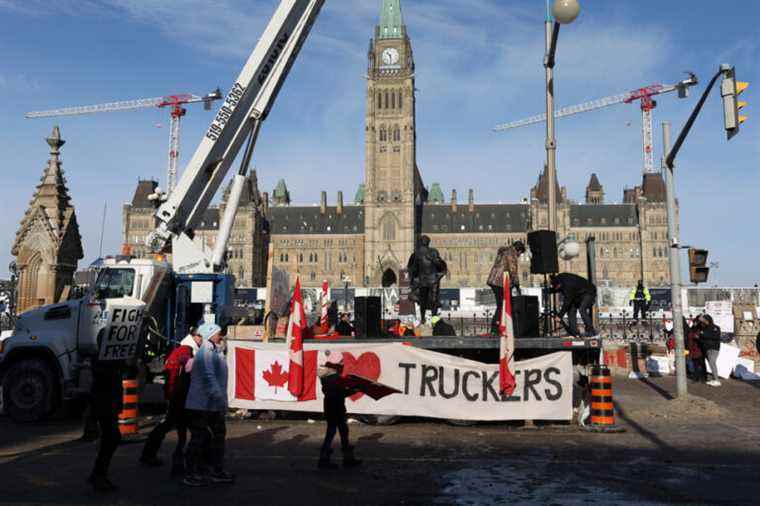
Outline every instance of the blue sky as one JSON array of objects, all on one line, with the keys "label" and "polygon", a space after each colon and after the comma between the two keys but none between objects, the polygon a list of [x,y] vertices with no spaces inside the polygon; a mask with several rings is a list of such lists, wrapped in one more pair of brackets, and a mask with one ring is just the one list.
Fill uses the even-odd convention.
[{"label": "blue sky", "polygon": [[[97,257],[103,204],[109,205],[103,253],[117,252],[121,241],[121,205],[129,200],[139,177],[165,178],[168,126],[166,110],[149,110],[41,120],[24,120],[27,111],[187,92],[205,94],[218,86],[227,91],[278,3],[274,0],[0,0],[0,95],[0,156],[5,180],[0,189],[0,277],[11,258],[9,250],[17,227],[48,157],[44,139],[58,123],[64,136],[63,161],[84,241],[85,263]],[[655,111],[657,158],[660,154],[661,121],[670,120],[676,136],[709,78],[723,61],[735,64],[740,78],[753,84],[746,93],[749,121],[730,143],[725,140],[719,94],[713,93],[677,161],[677,191],[681,204],[682,242],[709,248],[712,260],[720,263],[710,282],[747,286],[760,281],[760,266],[754,261],[760,246],[756,215],[760,173],[760,101],[753,99],[760,82],[758,67],[760,4],[738,0],[617,0],[582,0],[582,16],[561,32],[556,73],[558,105],[569,105],[657,83],[682,80],[685,70],[695,71],[703,81],[688,101],[671,94],[660,97]],[[440,182],[447,197],[453,187],[462,195],[472,186],[480,202],[517,201],[527,196],[545,157],[542,125],[497,134],[490,132],[495,124],[542,112],[544,0],[401,0],[416,56],[418,99],[418,162],[426,184]],[[379,14],[380,0],[328,0],[324,9],[263,130],[254,159],[262,189],[270,190],[284,176],[296,203],[317,203],[320,189],[328,190],[331,202],[340,188],[351,198],[363,177],[366,50]],[[598,174],[610,202],[622,200],[623,187],[641,183],[641,114],[636,104],[618,106],[558,121],[558,175],[572,198],[580,201],[591,171]],[[191,106],[182,126],[181,170],[213,117],[200,106]]]}]

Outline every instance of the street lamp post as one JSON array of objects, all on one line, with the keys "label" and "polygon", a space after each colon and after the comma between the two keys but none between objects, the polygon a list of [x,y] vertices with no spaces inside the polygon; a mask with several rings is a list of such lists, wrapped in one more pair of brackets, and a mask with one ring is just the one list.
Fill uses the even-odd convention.
[{"label": "street lamp post", "polygon": [[557,41],[561,24],[568,24],[576,19],[580,11],[580,6],[577,0],[556,0],[550,14],[547,1],[547,13],[545,25],[546,51],[544,62],[546,73],[546,147],[547,157],[545,174],[547,186],[548,212],[548,230],[557,231],[557,213],[555,181],[556,177],[556,145],[554,121],[554,82],[553,73]]}]

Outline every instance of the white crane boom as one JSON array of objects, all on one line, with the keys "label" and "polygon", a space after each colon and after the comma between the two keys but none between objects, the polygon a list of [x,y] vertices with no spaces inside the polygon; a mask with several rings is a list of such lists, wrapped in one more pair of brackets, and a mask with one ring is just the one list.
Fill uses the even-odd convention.
[{"label": "white crane boom", "polygon": [[[621,103],[631,103],[637,100],[641,100],[644,173],[654,173],[652,110],[656,107],[656,103],[651,97],[678,90],[679,98],[686,98],[688,94],[688,88],[697,84],[698,80],[695,74],[689,72],[689,78],[672,85],[655,84],[626,93],[611,96],[555,110],[554,118],[559,118],[592,111]],[[546,121],[546,113],[523,119],[498,125],[492,129],[496,132],[500,132]]]},{"label": "white crane boom", "polygon": [[26,119],[66,116],[80,115],[104,112],[123,111],[145,108],[170,106],[179,103],[194,103],[207,101],[209,99],[200,96],[188,94],[170,96],[139,99],[106,103],[93,105],[71,107],[41,111],[30,112],[25,114]]},{"label": "white crane boom", "polygon": [[[181,272],[202,272],[220,266],[216,254],[213,262],[192,243],[192,231],[200,221],[243,144],[250,138],[244,165],[249,161],[261,123],[267,116],[325,0],[282,0],[248,60],[185,170],[175,190],[157,210],[158,226],[149,236],[148,243],[154,251],[161,249],[171,240],[175,271]],[[224,250],[229,232],[224,219],[221,227],[216,250]],[[246,171],[241,169],[235,184]]]}]

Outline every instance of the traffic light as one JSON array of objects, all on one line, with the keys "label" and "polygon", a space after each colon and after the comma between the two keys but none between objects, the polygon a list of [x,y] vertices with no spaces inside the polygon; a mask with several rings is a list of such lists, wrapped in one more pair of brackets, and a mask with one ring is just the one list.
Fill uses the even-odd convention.
[{"label": "traffic light", "polygon": [[721,93],[723,101],[725,129],[729,140],[739,133],[740,126],[748,117],[743,116],[739,113],[748,103],[738,100],[739,96],[749,86],[749,82],[736,81],[734,67],[725,66],[723,73],[723,79],[721,87]]},{"label": "traffic light", "polygon": [[708,255],[708,251],[703,249],[689,248],[688,252],[689,260],[689,270],[691,282],[696,284],[707,282],[709,271],[709,267],[706,267]]}]

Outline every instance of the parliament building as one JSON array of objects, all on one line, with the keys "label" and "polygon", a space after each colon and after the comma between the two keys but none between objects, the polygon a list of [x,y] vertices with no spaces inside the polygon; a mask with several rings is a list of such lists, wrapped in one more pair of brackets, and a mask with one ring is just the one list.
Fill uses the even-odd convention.
[{"label": "parliament building", "polygon": [[[353,286],[394,286],[420,235],[428,235],[447,263],[450,271],[443,281],[443,287],[483,287],[499,246],[519,239],[525,241],[528,232],[547,228],[547,182],[543,172],[523,202],[510,204],[478,203],[473,189],[464,198],[453,191],[447,199],[438,183],[426,184],[416,158],[415,62],[410,38],[402,18],[400,0],[383,0],[379,25],[375,29],[368,54],[368,75],[366,100],[364,181],[351,202],[344,202],[343,191],[337,191],[331,203],[323,190],[318,205],[306,207],[290,205],[291,198],[285,181],[281,180],[271,194],[259,191],[255,170],[249,177],[229,243],[228,268],[241,287],[265,286],[268,263],[299,277],[305,286],[319,286],[324,278],[335,288],[347,277]],[[624,190],[622,204],[606,204],[604,188],[595,174],[591,174],[583,203],[572,202],[556,179],[558,239],[574,239],[582,244],[580,256],[570,261],[560,261],[560,271],[586,275],[585,239],[596,237],[597,283],[603,286],[633,286],[641,278],[648,287],[665,286],[669,279],[667,227],[664,181],[660,173],[645,174],[640,186]],[[147,254],[143,241],[154,225],[154,201],[147,198],[156,188],[155,181],[140,181],[131,202],[123,207],[124,240],[139,255]],[[219,207],[210,207],[194,238],[211,250],[226,202],[227,190]],[[544,278],[530,276],[528,253],[521,258],[521,283],[525,286],[537,284]]]}]

